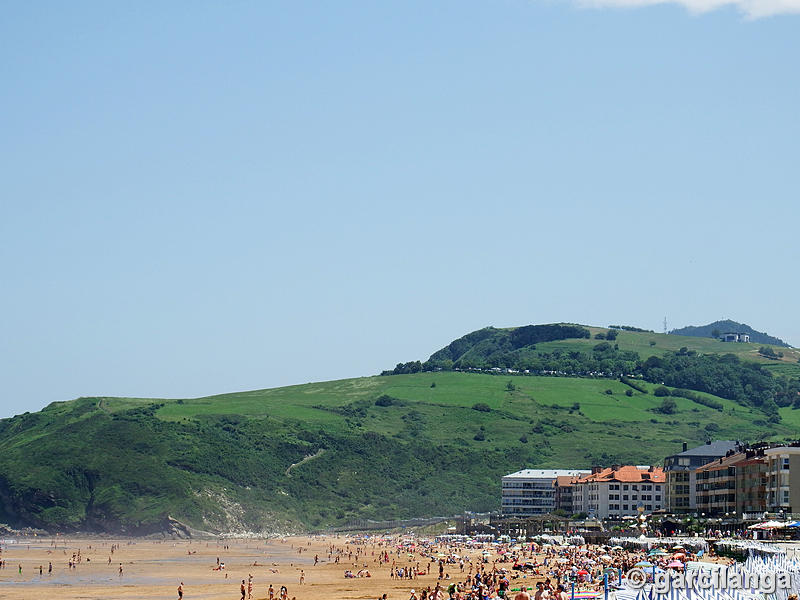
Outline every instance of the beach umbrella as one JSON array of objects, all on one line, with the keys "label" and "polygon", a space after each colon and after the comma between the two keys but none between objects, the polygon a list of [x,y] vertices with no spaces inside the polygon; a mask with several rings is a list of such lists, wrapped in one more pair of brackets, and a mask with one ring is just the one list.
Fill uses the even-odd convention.
[{"label": "beach umbrella", "polygon": [[615,550],[623,550],[623,547],[618,545],[616,546],[614,546],[610,549]]},{"label": "beach umbrella", "polygon": [[672,550],[685,550],[685,548],[684,547],[680,545],[677,545],[672,547]]},{"label": "beach umbrella", "polygon": [[603,561],[609,561],[613,560],[613,557],[607,554],[605,554],[598,557]]},{"label": "beach umbrella", "polygon": [[643,560],[635,564],[636,567],[652,567],[653,565],[652,563]]},{"label": "beach umbrella", "polygon": [[681,561],[673,560],[666,565],[667,568],[683,568],[684,564],[680,562]]},{"label": "beach umbrella", "polygon": [[581,575],[587,575],[588,573],[588,571],[584,569],[582,569],[576,572],[578,573],[576,574]]}]

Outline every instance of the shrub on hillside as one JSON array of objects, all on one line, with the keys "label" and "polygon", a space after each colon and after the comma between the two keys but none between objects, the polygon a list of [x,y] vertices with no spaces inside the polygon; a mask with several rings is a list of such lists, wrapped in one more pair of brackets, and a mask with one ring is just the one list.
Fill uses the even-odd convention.
[{"label": "shrub on hillside", "polygon": [[394,405],[398,403],[396,399],[390,396],[383,394],[375,401],[375,405],[381,407],[386,407]]},{"label": "shrub on hillside", "polygon": [[677,397],[683,397],[689,399],[698,404],[703,405],[716,410],[723,410],[724,407],[722,403],[712,398],[708,398],[690,390],[680,389],[675,389],[670,392],[671,395]]},{"label": "shrub on hillside", "polygon": [[491,408],[488,404],[484,403],[475,403],[472,407],[472,409],[477,411],[484,412],[491,412]]},{"label": "shrub on hillside", "polygon": [[654,409],[663,414],[672,414],[677,410],[677,405],[674,399],[668,397],[663,399],[662,403],[658,409]]},{"label": "shrub on hillside", "polygon": [[637,391],[647,395],[648,391],[647,388],[635,381],[623,375],[620,377],[620,381],[625,384]]}]

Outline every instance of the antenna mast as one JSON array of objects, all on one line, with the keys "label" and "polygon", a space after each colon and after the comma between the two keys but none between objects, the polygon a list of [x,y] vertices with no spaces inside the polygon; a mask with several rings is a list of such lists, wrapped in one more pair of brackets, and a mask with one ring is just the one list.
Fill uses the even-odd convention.
[{"label": "antenna mast", "polygon": [[668,334],[668,329],[667,318],[665,315],[663,323],[664,333],[664,334]]}]

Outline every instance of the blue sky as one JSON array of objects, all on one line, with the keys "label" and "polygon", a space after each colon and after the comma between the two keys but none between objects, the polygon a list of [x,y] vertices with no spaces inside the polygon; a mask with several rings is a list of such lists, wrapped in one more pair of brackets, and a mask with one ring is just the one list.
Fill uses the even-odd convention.
[{"label": "blue sky", "polygon": [[658,330],[666,314],[671,328],[731,317],[799,345],[797,262],[800,20],[794,2],[686,2],[634,8],[651,2],[459,1],[446,2],[0,3],[0,266],[4,291],[0,296],[0,417],[39,408],[53,401],[88,395],[184,397],[373,374],[400,361],[424,358],[456,337],[479,327],[562,321],[601,325],[624,323]]}]

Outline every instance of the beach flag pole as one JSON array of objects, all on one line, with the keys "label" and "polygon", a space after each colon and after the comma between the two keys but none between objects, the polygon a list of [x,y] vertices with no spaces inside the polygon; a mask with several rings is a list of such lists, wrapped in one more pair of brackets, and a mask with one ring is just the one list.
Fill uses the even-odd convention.
[{"label": "beach flag pole", "polygon": [[576,582],[572,581],[571,588],[571,600],[575,600],[575,583]]},{"label": "beach flag pole", "polygon": [[608,588],[608,574],[604,572],[604,600],[608,600],[609,591]]},{"label": "beach flag pole", "polygon": [[618,570],[618,581],[620,588],[622,585],[622,570],[620,567]]}]

